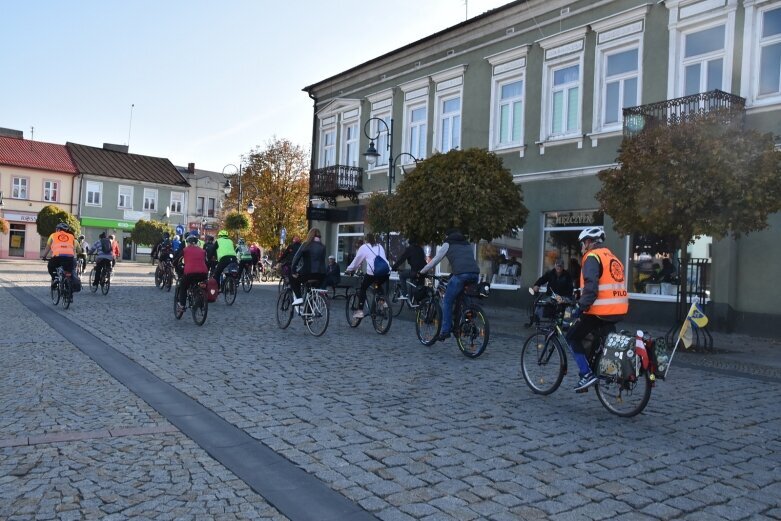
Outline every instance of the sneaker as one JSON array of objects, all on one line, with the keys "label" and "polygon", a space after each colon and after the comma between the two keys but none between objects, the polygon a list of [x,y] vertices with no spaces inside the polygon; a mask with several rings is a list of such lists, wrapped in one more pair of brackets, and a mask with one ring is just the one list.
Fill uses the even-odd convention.
[{"label": "sneaker", "polygon": [[443,342],[448,339],[451,335],[451,333],[449,332],[442,332],[437,338],[437,340]]},{"label": "sneaker", "polygon": [[580,391],[586,389],[591,386],[597,382],[597,377],[593,373],[589,373],[582,376],[575,387],[574,391]]},{"label": "sneaker", "polygon": [[179,313],[183,313],[184,311],[184,306],[178,303],[177,304],[177,312]]},{"label": "sneaker", "polygon": [[364,311],[361,309],[357,309],[353,314],[353,318],[364,318]]},{"label": "sneaker", "polygon": [[303,305],[303,298],[296,297],[292,302],[292,306],[300,306],[302,303]]}]

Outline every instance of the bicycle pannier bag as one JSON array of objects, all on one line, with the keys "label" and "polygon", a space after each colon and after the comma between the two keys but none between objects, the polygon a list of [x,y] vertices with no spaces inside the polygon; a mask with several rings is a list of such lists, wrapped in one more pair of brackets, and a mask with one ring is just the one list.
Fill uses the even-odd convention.
[{"label": "bicycle pannier bag", "polygon": [[378,277],[382,277],[386,276],[390,274],[390,267],[385,259],[383,259],[379,254],[375,256],[373,267],[374,276]]},{"label": "bicycle pannier bag", "polygon": [[633,349],[635,338],[630,336],[614,333],[609,333],[605,340],[603,354],[600,360],[599,367],[599,374],[604,376],[615,377],[623,380],[637,376],[639,369],[639,361]]},{"label": "bicycle pannier bag", "polygon": [[74,293],[79,292],[81,291],[82,287],[81,281],[76,271],[74,271],[73,273],[72,271],[71,282],[71,288]]},{"label": "bicycle pannier bag", "polygon": [[670,358],[669,349],[665,337],[659,337],[646,343],[646,348],[651,358],[654,369],[654,374],[657,378],[664,379],[669,366]]},{"label": "bicycle pannier bag", "polygon": [[206,293],[208,302],[215,302],[217,299],[219,291],[219,287],[217,281],[213,278],[209,278],[207,282],[207,286]]}]

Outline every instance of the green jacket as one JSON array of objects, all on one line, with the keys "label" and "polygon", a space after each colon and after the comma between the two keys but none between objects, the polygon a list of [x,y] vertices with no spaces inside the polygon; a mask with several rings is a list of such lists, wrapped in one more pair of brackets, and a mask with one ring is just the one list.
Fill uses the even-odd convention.
[{"label": "green jacket", "polygon": [[223,258],[229,256],[236,256],[235,249],[232,239],[222,237],[216,240],[217,248],[217,259],[219,262]]}]

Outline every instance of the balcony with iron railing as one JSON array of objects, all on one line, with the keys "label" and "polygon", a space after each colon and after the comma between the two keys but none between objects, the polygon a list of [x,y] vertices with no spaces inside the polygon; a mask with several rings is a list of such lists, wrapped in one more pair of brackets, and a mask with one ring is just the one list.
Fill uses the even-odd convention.
[{"label": "balcony with iron railing", "polygon": [[313,170],[310,174],[310,197],[318,197],[326,201],[332,206],[336,206],[336,198],[339,196],[345,196],[356,204],[358,200],[358,194],[362,192],[363,168],[343,165],[331,165],[325,167]]},{"label": "balcony with iron railing", "polygon": [[742,128],[745,114],[745,98],[718,90],[706,92],[634,107],[623,108],[623,133],[625,138],[630,138],[637,135],[644,130],[662,125],[667,126],[680,124],[699,119],[707,115],[711,116],[716,115],[719,121],[727,125],[735,125]]}]

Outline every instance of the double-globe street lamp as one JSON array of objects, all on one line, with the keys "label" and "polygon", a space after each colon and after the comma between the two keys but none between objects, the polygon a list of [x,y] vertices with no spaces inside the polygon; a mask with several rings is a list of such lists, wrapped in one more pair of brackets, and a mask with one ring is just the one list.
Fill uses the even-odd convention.
[{"label": "double-globe street lamp", "polygon": [[[366,121],[364,128],[364,135],[371,140],[369,146],[363,155],[370,167],[376,164],[381,155],[377,150],[375,146],[375,140],[379,145],[379,139],[383,132],[387,133],[388,169],[388,195],[390,196],[392,192],[392,187],[395,180],[395,169],[400,158],[408,157],[417,165],[418,159],[410,153],[406,152],[402,152],[393,157],[393,118],[389,119],[390,125],[382,118],[373,117]],[[386,237],[386,255],[389,255],[390,243],[390,232]],[[372,122],[376,122],[377,126],[375,127],[376,133],[371,133],[371,126]],[[385,128],[383,130],[380,125]]]},{"label": "double-globe street lamp", "polygon": [[[241,162],[239,167],[233,164],[225,165],[222,171],[223,175],[225,175],[225,169],[232,167],[238,171],[234,175],[238,176],[238,187],[239,191],[238,196],[238,208],[241,209],[242,205],[242,197],[243,193],[242,182],[242,175]],[[232,186],[230,179],[226,179],[223,189],[226,196],[229,195],[232,190]],[[253,214],[256,208],[252,199],[250,201],[246,209],[248,214]],[[257,190],[253,187],[256,198],[257,196]]]}]

